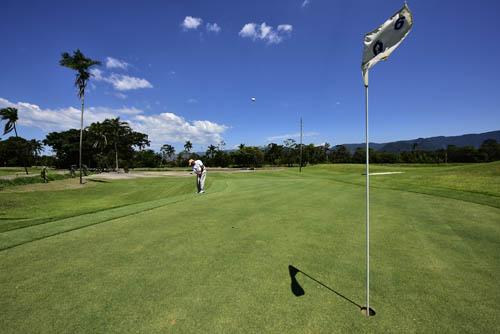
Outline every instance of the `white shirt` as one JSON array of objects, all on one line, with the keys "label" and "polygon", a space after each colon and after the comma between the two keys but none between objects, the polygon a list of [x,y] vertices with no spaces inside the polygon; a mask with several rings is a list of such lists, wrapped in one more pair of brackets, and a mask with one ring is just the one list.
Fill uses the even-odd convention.
[{"label": "white shirt", "polygon": [[201,175],[204,170],[204,166],[201,160],[196,160],[192,168],[193,172],[197,174],[197,175]]}]

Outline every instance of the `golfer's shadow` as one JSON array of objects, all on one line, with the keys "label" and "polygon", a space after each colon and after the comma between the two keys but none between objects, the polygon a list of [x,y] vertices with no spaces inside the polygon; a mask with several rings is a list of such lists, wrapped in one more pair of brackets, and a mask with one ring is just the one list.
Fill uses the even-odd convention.
[{"label": "golfer's shadow", "polygon": [[[294,295],[298,297],[302,296],[306,293],[297,280],[296,275],[300,273],[310,279],[317,283],[326,288],[348,302],[356,306],[361,312],[366,313],[366,308],[343,295],[331,288],[319,281],[309,275],[295,267],[289,264],[288,268],[291,280],[291,290]],[[370,307],[370,316],[375,315],[375,311]]]}]

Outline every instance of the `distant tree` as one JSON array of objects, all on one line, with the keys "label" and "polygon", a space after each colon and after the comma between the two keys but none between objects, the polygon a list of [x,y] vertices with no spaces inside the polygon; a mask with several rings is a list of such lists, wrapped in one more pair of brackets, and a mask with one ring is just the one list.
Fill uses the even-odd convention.
[{"label": "distant tree", "polygon": [[184,145],[184,149],[186,153],[190,153],[191,150],[193,146],[191,142],[192,141],[187,140]]},{"label": "distant tree", "polygon": [[328,153],[330,149],[331,145],[327,142],[325,142],[323,146],[324,150],[324,158],[325,162],[328,162]]},{"label": "distant tree", "polygon": [[364,148],[358,147],[357,147],[352,157],[352,162],[357,163],[365,163],[366,161],[366,151]]},{"label": "distant tree", "polygon": [[[56,156],[56,168],[69,168],[79,159],[80,147],[79,142],[80,134],[80,130],[75,129],[71,129],[66,131],[48,133],[43,141],[44,145],[51,147]],[[93,147],[94,141],[89,140],[88,131],[84,129],[83,134],[82,162],[83,160],[87,166],[95,165],[95,148]]]},{"label": "distant tree", "polygon": [[[26,160],[34,160],[33,156],[26,155],[32,152],[30,146],[31,142],[21,137],[17,136],[12,136],[4,140],[0,141],[0,166],[8,166],[17,167],[22,165],[26,163]],[[20,152],[24,152],[21,155]]]},{"label": "distant tree", "polygon": [[273,165],[280,165],[283,160],[283,146],[275,143],[272,143],[268,144],[265,150],[265,161],[270,164]]},{"label": "distant tree", "polygon": [[43,149],[43,144],[40,140],[32,139],[31,139],[28,144],[29,150],[29,157],[32,162],[32,164],[30,165],[36,164]]},{"label": "distant tree", "polygon": [[120,121],[120,117],[112,119],[106,119],[103,123],[109,132],[111,136],[111,142],[113,146],[115,154],[115,170],[119,170],[118,153],[118,145],[128,144],[133,146],[132,138],[126,138],[131,135],[133,131],[130,127],[127,122]]},{"label": "distant tree", "polygon": [[78,48],[71,56],[68,52],[62,53],[59,63],[61,66],[69,68],[76,71],[75,85],[78,90],[78,96],[81,101],[80,141],[79,154],[80,183],[81,184],[83,183],[82,176],[82,156],[83,134],[83,125],[84,103],[85,91],[88,81],[91,77],[91,73],[90,71],[93,66],[100,65],[100,62],[86,57],[84,55]]},{"label": "distant tree", "polygon": [[284,141],[283,160],[286,164],[290,167],[295,163],[298,161],[298,153],[296,141],[293,139],[289,138]]},{"label": "distant tree", "polygon": [[165,144],[161,147],[160,151],[162,156],[162,160],[166,162],[167,161],[172,159],[172,158],[175,154],[175,149],[172,145],[166,144]]},{"label": "distant tree", "polygon": [[[92,123],[88,128],[89,137],[93,143],[93,147],[98,149],[96,153],[107,160],[114,160],[114,169],[119,170],[119,157],[121,157],[123,161],[130,160],[133,155],[133,148],[136,147],[140,149],[146,146],[149,146],[149,140],[147,140],[147,135],[133,131],[130,127],[127,122],[121,121],[120,118],[106,119],[101,123],[100,122]],[[100,159],[95,160],[100,161]]]},{"label": "distant tree", "polygon": [[[18,111],[16,108],[8,107],[6,108],[0,109],[0,119],[1,121],[5,121],[4,132],[3,134],[5,135],[9,133],[14,129],[15,137],[19,139],[18,135],[16,125],[17,120],[18,122]],[[22,152],[21,156],[25,157],[26,150],[26,146],[18,152]],[[26,166],[25,159],[22,159],[24,168],[25,169],[25,173],[28,174],[28,170]]]},{"label": "distant tree", "polygon": [[214,158],[217,151],[217,147],[213,145],[209,145],[207,149],[206,154],[209,159],[213,159]]},{"label": "distant tree", "polygon": [[134,154],[132,162],[133,167],[140,167],[153,168],[158,167],[161,163],[162,158],[161,154],[156,153],[152,150],[148,149],[149,150],[143,150],[135,151]]},{"label": "distant tree", "polygon": [[351,161],[351,155],[347,148],[343,145],[336,145],[333,150],[331,154],[331,161],[337,163],[347,163]]},{"label": "distant tree", "polygon": [[479,152],[483,153],[486,157],[485,161],[495,161],[500,160],[500,143],[499,143],[494,139],[488,139],[484,141],[483,142],[479,148]]}]

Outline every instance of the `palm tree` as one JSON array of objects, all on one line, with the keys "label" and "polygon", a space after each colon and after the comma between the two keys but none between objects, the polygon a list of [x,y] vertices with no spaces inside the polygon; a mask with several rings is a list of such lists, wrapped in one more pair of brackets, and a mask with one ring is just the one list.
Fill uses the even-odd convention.
[{"label": "palm tree", "polygon": [[35,163],[38,161],[39,156],[43,149],[43,145],[41,141],[34,139],[33,139],[29,141],[30,155],[32,156]]},{"label": "palm tree", "polygon": [[168,144],[164,144],[161,148],[160,151],[162,152],[163,160],[171,159],[172,157],[175,153],[175,149],[172,145]]},{"label": "palm tree", "polygon": [[213,145],[209,145],[207,149],[207,154],[210,159],[213,159],[217,150],[217,147]]},{"label": "palm tree", "polygon": [[106,168],[108,168],[107,160],[103,158],[104,156],[105,148],[108,144],[108,140],[106,130],[102,123],[97,122],[92,124],[89,128],[89,133],[93,142],[92,147],[95,149],[99,167],[101,167],[104,161]]},{"label": "palm tree", "polygon": [[192,147],[193,147],[191,142],[188,140],[187,140],[184,145],[184,148],[187,153],[189,153],[191,151]]},{"label": "palm tree", "polygon": [[103,125],[107,128],[107,131],[110,135],[110,140],[113,144],[115,153],[115,169],[117,172],[119,168],[118,161],[118,144],[120,141],[121,137],[131,133],[132,131],[130,127],[127,122],[121,121],[119,117],[112,119],[107,119],[103,121]]},{"label": "palm tree", "polygon": [[[15,134],[16,138],[20,138],[18,136],[16,125],[17,120],[18,122],[18,111],[16,108],[10,107],[5,107],[7,108],[0,109],[0,120],[5,121],[4,133],[3,134],[5,135],[9,133],[10,133],[13,129]],[[24,157],[23,159],[24,168],[26,173],[28,175],[28,171],[26,165]]]},{"label": "palm tree", "polygon": [[100,65],[100,62],[85,57],[81,51],[78,49],[74,51],[72,56],[66,52],[62,53],[61,60],[58,62],[61,66],[69,68],[76,71],[75,85],[78,89],[78,96],[81,101],[81,121],[80,138],[79,157],[80,179],[80,184],[83,184],[82,177],[82,152],[83,130],[84,99],[86,85],[91,76],[90,70],[92,66]]}]

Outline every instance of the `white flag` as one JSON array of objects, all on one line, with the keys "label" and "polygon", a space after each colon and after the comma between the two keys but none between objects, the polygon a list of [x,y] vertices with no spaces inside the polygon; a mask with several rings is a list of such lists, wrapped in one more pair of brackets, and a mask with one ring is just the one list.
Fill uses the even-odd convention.
[{"label": "white flag", "polygon": [[382,25],[373,31],[365,35],[362,67],[364,84],[368,87],[368,70],[381,60],[386,60],[389,56],[399,45],[407,35],[413,26],[413,20],[412,15],[406,3],[405,4],[402,9],[396,13]]}]

